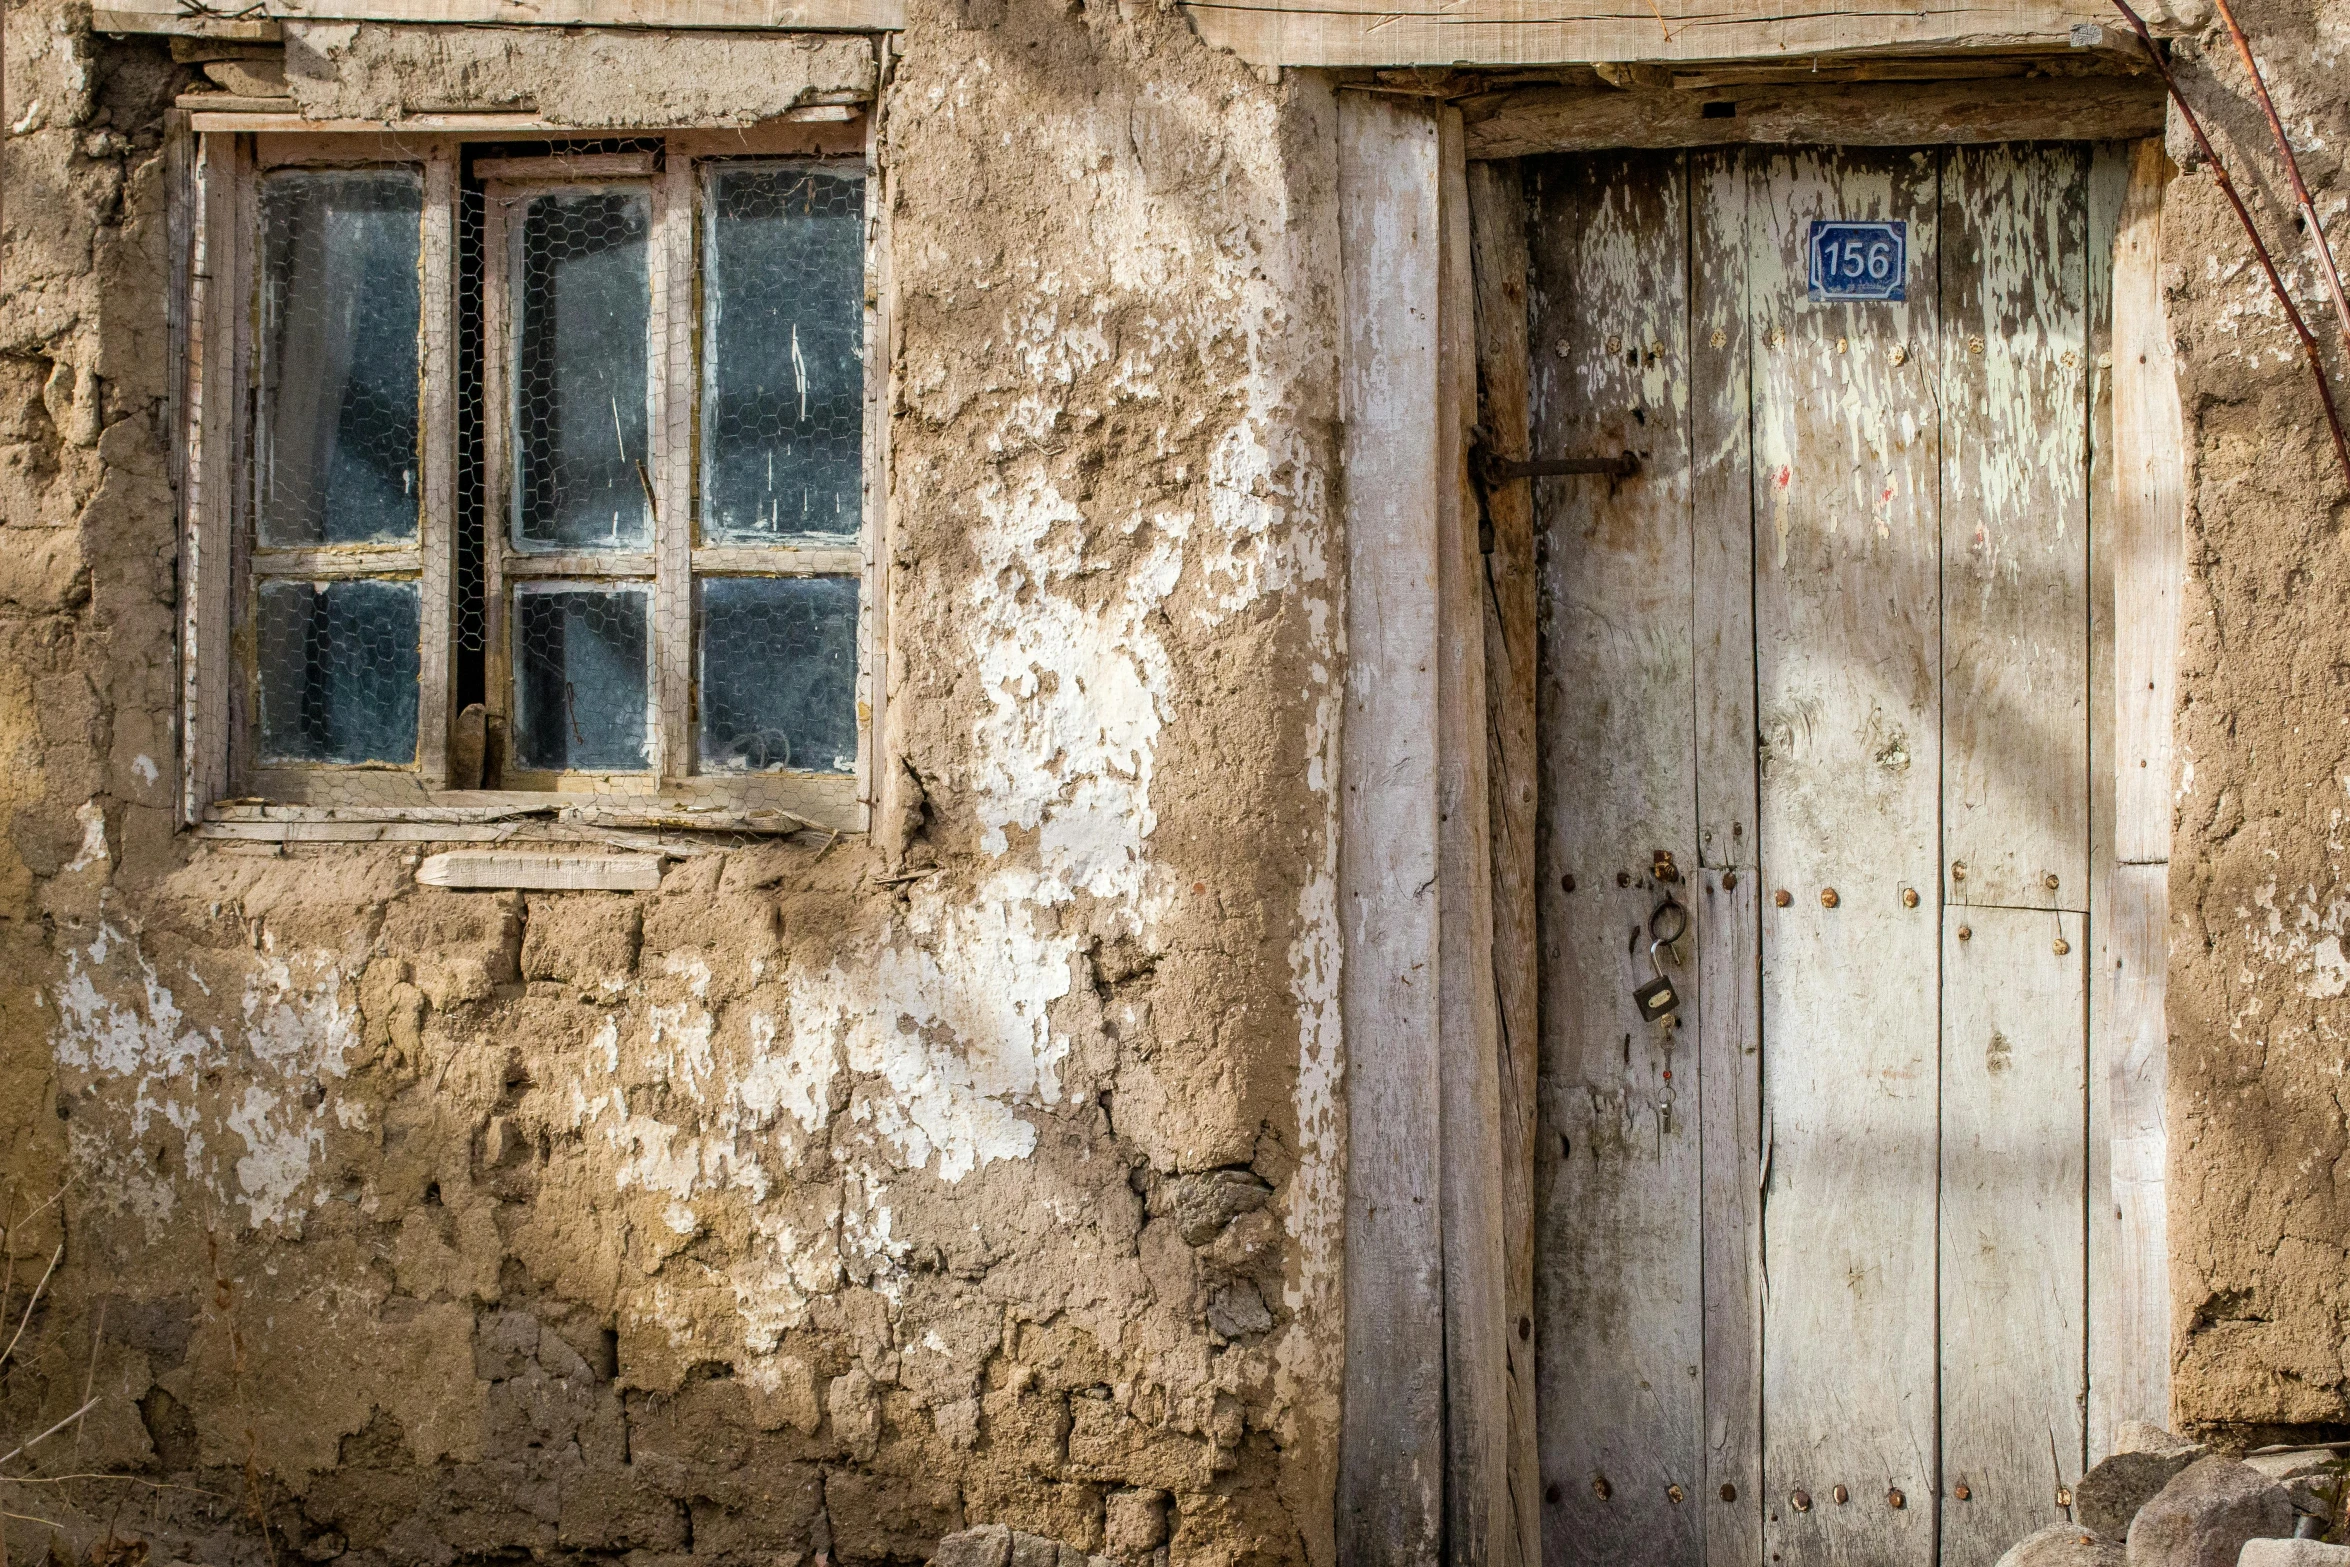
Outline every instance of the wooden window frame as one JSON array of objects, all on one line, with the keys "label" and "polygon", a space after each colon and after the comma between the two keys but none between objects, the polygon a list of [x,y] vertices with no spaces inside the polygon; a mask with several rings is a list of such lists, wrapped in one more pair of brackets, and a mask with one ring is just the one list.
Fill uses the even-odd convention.
[{"label": "wooden window frame", "polygon": [[[186,194],[188,247],[182,580],[182,822],[205,837],[407,837],[401,828],[553,818],[586,834],[631,826],[739,831],[868,830],[883,705],[885,654],[885,209],[872,116],[746,128],[603,132],[597,139],[661,140],[664,152],[475,158],[485,204],[482,252],[483,610],[485,704],[493,727],[512,713],[507,597],[526,581],[643,582],[653,600],[648,698],[652,764],[644,772],[534,772],[508,768],[499,788],[452,788],[451,737],[457,714],[457,246],[461,147],[490,141],[552,139],[544,128],[326,131],[247,124],[197,130]],[[258,548],[250,493],[260,177],[284,167],[399,167],[422,170],[419,531],[415,543]],[[856,167],[865,177],[863,508],[858,539],[840,546],[710,544],[701,541],[698,503],[703,171],[737,160]],[[509,478],[506,210],[534,190],[643,183],[652,199],[649,369],[653,546],[639,553],[526,551],[513,544]],[[859,586],[856,764],[850,773],[698,771],[695,756],[695,579],[700,576],[855,577]],[[254,751],[254,608],[266,580],[415,579],[422,601],[417,760],[411,764],[261,764]]]}]

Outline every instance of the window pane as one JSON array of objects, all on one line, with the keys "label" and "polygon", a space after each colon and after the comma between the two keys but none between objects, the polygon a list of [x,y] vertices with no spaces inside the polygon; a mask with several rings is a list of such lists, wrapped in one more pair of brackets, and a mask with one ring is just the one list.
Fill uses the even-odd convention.
[{"label": "window pane", "polygon": [[649,595],[644,589],[518,590],[514,605],[515,755],[521,768],[538,771],[636,771],[648,767],[650,726],[647,700]]},{"label": "window pane", "polygon": [[737,771],[788,770],[845,773],[854,769],[857,744],[855,704],[859,583],[848,577],[791,578],[715,577],[698,582],[700,757],[704,769]]},{"label": "window pane", "polygon": [[255,482],[259,537],[266,546],[413,539],[418,519],[420,174],[412,170],[272,173],[260,183],[262,284]]},{"label": "window pane", "polygon": [[523,201],[509,264],[514,328],[512,410],[515,541],[524,548],[646,548],[649,541],[650,395],[648,379],[650,195],[642,186],[561,190]]},{"label": "window pane", "polygon": [[864,370],[863,281],[864,180],[861,173],[754,164],[717,166],[707,178],[704,269],[703,536],[712,542],[755,542],[796,535],[854,536],[861,525]]},{"label": "window pane", "polygon": [[263,761],[411,763],[415,760],[419,671],[419,593],[415,582],[360,579],[330,582],[270,581],[260,585],[258,633],[260,750]]}]

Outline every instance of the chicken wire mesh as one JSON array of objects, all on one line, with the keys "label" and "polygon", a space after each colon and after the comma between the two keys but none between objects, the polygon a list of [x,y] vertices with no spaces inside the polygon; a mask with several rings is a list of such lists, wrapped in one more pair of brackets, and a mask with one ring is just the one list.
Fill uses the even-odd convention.
[{"label": "chicken wire mesh", "polygon": [[[660,734],[659,693],[676,688],[690,702],[667,773],[848,775],[856,770],[859,577],[760,574],[775,566],[726,558],[734,546],[853,548],[863,523],[865,189],[861,169],[800,159],[713,159],[696,170],[691,228],[696,276],[679,281],[695,308],[691,382],[668,387],[673,430],[689,431],[690,504],[678,518],[659,515],[658,475],[681,455],[655,443],[662,355],[653,314],[656,220],[652,178],[497,184],[478,177],[478,162],[607,153],[662,154],[657,138],[469,145],[458,152],[453,331],[454,567],[449,603],[454,769],[459,786],[530,787],[553,774],[639,774],[603,790],[565,785],[565,804],[644,802]],[[410,542],[421,508],[418,283],[422,174],[410,167],[284,171],[262,179],[261,381],[254,451],[255,539],[264,545]],[[409,763],[416,756],[420,632],[428,619],[416,580],[256,583],[255,757],[272,763]],[[664,611],[646,565],[664,528],[688,529],[719,571],[694,580],[687,603]],[[505,574],[501,605],[489,603],[492,549],[523,559],[551,552],[613,556],[590,577]],[[483,763],[466,761],[464,708],[492,708]],[[488,407],[484,391],[503,379],[504,407]],[[309,797],[333,797],[331,773]]]}]

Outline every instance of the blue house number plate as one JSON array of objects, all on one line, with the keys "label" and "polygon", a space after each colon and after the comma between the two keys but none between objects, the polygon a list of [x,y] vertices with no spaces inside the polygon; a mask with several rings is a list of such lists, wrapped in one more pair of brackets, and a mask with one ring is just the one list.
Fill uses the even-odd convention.
[{"label": "blue house number plate", "polygon": [[1813,301],[1858,300],[1906,301],[1906,221],[1812,220],[1809,233],[1809,298]]}]

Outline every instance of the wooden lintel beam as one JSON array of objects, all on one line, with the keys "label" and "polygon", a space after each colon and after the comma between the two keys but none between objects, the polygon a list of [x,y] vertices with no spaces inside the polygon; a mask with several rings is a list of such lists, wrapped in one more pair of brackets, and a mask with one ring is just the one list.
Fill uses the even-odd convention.
[{"label": "wooden lintel beam", "polygon": [[1898,145],[2032,140],[2065,141],[2123,140],[2161,134],[2165,107],[2159,84],[2137,77],[2070,77],[2064,78],[1924,83],[1869,82],[1829,86],[1749,85],[1703,94],[1682,91],[1526,90],[1483,106],[1489,111],[1466,128],[1471,159],[1493,159],[1607,148],[1651,148],[1751,144]]}]

